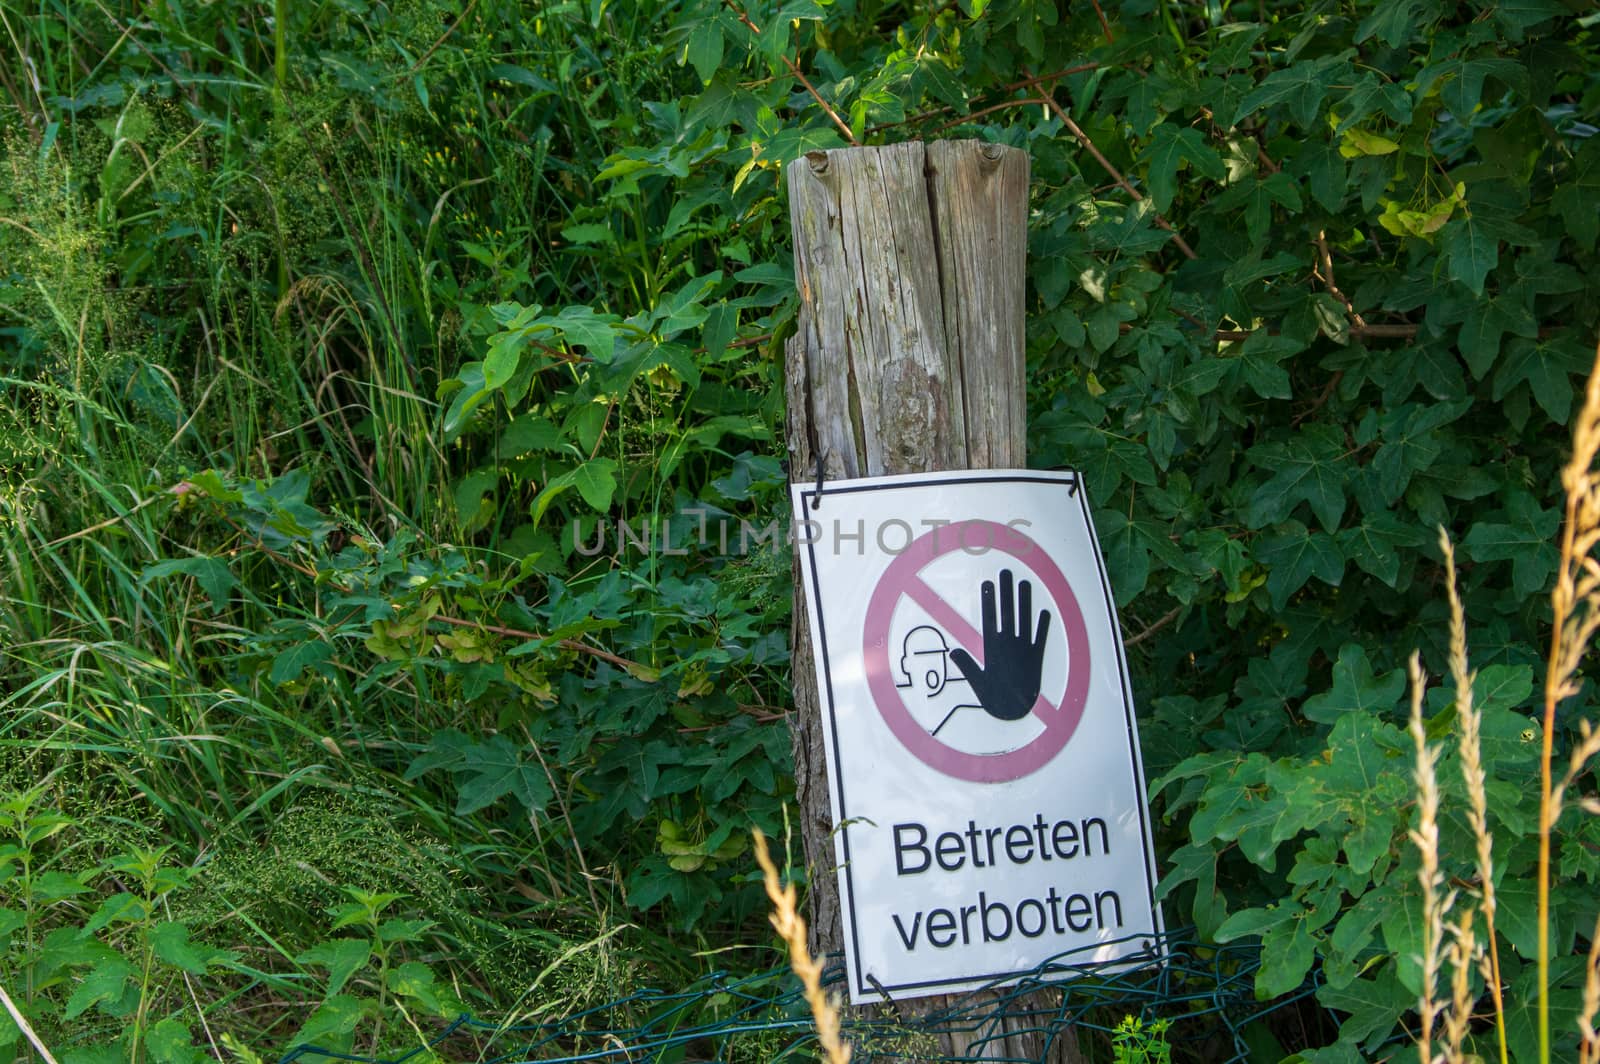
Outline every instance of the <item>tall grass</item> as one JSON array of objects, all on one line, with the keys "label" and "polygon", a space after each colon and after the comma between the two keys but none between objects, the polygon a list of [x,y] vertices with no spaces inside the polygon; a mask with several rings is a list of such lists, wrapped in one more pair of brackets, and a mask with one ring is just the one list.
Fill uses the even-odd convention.
[{"label": "tall grass", "polygon": [[[1497,911],[1493,838],[1489,828],[1480,715],[1473,698],[1464,613],[1458,591],[1453,546],[1441,529],[1439,543],[1444,558],[1450,617],[1449,667],[1454,686],[1456,739],[1475,850],[1476,876],[1472,902],[1463,903],[1459,889],[1448,891],[1440,867],[1438,749],[1429,739],[1422,709],[1425,681],[1417,654],[1410,661],[1411,701],[1410,731],[1416,747],[1415,777],[1419,821],[1410,836],[1418,851],[1422,912],[1421,991],[1418,1002],[1417,1051],[1423,1064],[1464,1062],[1476,1002],[1472,978],[1480,972],[1491,999],[1499,1061],[1507,1064],[1506,1013],[1496,927]],[[1582,718],[1563,767],[1556,764],[1555,733],[1558,707],[1581,691],[1580,667],[1600,626],[1600,490],[1600,354],[1598,350],[1573,432],[1572,454],[1562,473],[1565,509],[1556,582],[1551,594],[1552,626],[1543,695],[1537,899],[1538,977],[1537,1021],[1541,1064],[1551,1061],[1550,998],[1550,858],[1553,838],[1572,789],[1600,752],[1600,728]],[[1600,929],[1597,925],[1588,963],[1582,1011],[1578,1020],[1582,1061],[1600,1060],[1600,1038],[1593,1023],[1600,1012]],[[1577,803],[1590,814],[1600,814],[1600,800],[1586,796]],[[1439,997],[1441,976],[1448,981],[1448,996]]]}]

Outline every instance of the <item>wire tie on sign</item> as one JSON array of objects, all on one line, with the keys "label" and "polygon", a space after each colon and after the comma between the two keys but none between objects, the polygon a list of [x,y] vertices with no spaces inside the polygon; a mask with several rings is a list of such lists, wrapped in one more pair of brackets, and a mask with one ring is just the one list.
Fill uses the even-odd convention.
[{"label": "wire tie on sign", "polygon": [[1069,497],[1075,497],[1079,486],[1079,476],[1076,470],[1069,471],[1071,478],[1068,483],[1069,491]]},{"label": "wire tie on sign", "polygon": [[823,492],[824,478],[824,464],[826,456],[820,452],[816,454],[816,486],[812,498],[812,510],[820,510],[820,504]]},{"label": "wire tie on sign", "polygon": [[882,997],[884,1002],[891,1008],[897,1020],[903,1018],[900,1008],[877,977],[870,973],[866,973],[865,978],[875,991]]}]

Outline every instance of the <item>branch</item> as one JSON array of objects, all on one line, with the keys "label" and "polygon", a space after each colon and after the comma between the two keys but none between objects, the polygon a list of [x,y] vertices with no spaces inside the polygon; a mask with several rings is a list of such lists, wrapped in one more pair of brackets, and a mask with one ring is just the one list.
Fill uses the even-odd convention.
[{"label": "branch", "polygon": [[[1041,99],[1114,181],[1136,201],[1143,201],[1145,197],[1134,188],[1121,173],[1099,150],[1071,117],[1053,100],[1053,89],[1043,95]],[[1187,259],[1196,260],[1198,256],[1177,230],[1158,212],[1155,216],[1156,224],[1173,234],[1174,242]]]},{"label": "branch", "polygon": [[[860,143],[848,126],[840,117],[833,107],[824,99],[794,61],[786,54],[781,57],[793,76],[798,79],[807,91],[823,109],[852,147],[859,147]],[[760,36],[761,31],[739,6],[732,0],[724,0],[743,24],[749,28],[755,35]]]}]

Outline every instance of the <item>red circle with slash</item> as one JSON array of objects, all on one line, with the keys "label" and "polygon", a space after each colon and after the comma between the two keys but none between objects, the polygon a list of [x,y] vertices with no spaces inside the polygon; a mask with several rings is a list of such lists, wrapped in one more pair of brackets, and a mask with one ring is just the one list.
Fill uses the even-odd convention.
[{"label": "red circle with slash", "polygon": [[[900,743],[923,763],[945,775],[970,782],[995,783],[1014,781],[1038,771],[1063,749],[1076,730],[1088,696],[1090,664],[1087,630],[1079,604],[1060,568],[1034,540],[1013,527],[986,520],[968,520],[938,527],[915,540],[891,562],[869,599],[863,634],[864,662],[868,686],[879,714]],[[894,612],[902,597],[913,600],[980,665],[984,664],[982,635],[922,579],[920,573],[932,562],[959,549],[973,555],[978,544],[1026,563],[1055,603],[1067,645],[1068,665],[1064,688],[1053,700],[1041,692],[1031,712],[1045,727],[1029,744],[998,754],[969,753],[946,745],[917,723],[901,698],[890,664],[889,631]]]}]

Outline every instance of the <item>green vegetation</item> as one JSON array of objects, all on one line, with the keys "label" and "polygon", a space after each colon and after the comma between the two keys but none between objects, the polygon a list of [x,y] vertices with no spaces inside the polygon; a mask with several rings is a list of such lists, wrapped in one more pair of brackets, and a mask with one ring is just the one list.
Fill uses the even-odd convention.
[{"label": "green vegetation", "polygon": [[[1596,17],[1582,0],[1044,3],[455,3],[0,0],[0,984],[62,1062],[271,1057],[300,1037],[362,1052],[407,1050],[458,1007],[509,1020],[606,1001],[633,985],[773,962],[748,828],[780,838],[793,789],[788,730],[789,550],[766,532],[784,508],[781,353],[795,310],[782,165],[808,150],[921,137],[980,137],[1025,148],[1033,164],[1028,344],[1031,461],[1084,470],[1127,630],[1158,814],[1169,918],[1217,939],[1264,941],[1263,998],[1319,978],[1323,1013],[1278,1042],[1307,1062],[1359,1061],[1414,1024],[1424,950],[1403,660],[1415,646],[1432,674],[1447,675],[1449,617],[1435,526],[1460,545],[1461,599],[1475,665],[1511,1058],[1538,1060],[1540,687],[1569,423],[1600,324],[1600,52]],[[1570,798],[1554,833],[1550,997],[1555,1058],[1571,1057],[1600,880],[1600,824]],[[1440,757],[1439,875],[1471,893],[1476,851],[1460,770]],[[1561,706],[1551,738],[1561,765],[1593,703],[1586,692]],[[1424,735],[1442,741],[1457,722],[1454,684],[1427,693]],[[1143,1027],[1114,1050],[1154,1058],[1160,1031]],[[0,1019],[0,1056],[34,1054],[24,1033]],[[1479,1023],[1467,1046],[1496,1059],[1495,1026]]]}]

